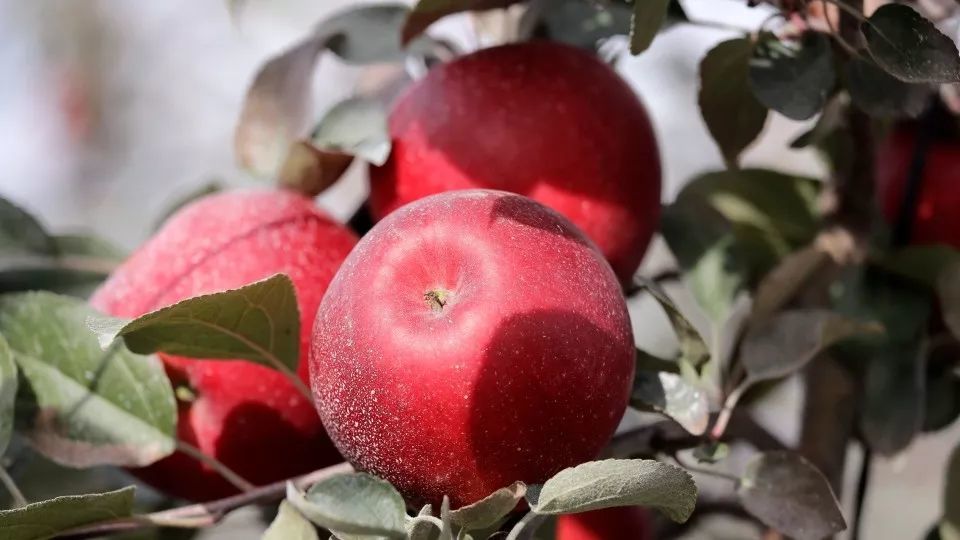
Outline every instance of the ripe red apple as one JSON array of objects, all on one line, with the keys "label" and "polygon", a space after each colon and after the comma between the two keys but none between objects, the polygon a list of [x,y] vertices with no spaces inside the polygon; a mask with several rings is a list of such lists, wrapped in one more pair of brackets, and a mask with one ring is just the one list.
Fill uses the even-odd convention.
[{"label": "ripe red apple", "polygon": [[371,212],[377,220],[401,206],[419,198],[444,191],[471,188],[499,189],[525,195],[563,214],[597,244],[623,283],[629,282],[640,263],[659,220],[661,172],[656,141],[646,111],[634,92],[615,72],[590,53],[552,42],[529,42],[484,49],[435,68],[401,97],[390,115],[389,128],[394,148],[385,166],[371,168]]},{"label": "ripe red apple", "polygon": [[[916,203],[909,243],[918,244],[945,244],[960,249],[960,164],[960,141],[949,137],[943,138],[934,136],[925,154],[921,188]],[[881,143],[877,161],[878,188],[882,209],[889,223],[894,224],[899,217],[916,145],[916,127],[909,125],[902,125],[893,131],[889,137]]]},{"label": "ripe red apple", "polygon": [[652,540],[653,536],[651,520],[647,510],[638,506],[630,507],[615,507],[575,514],[560,515],[557,520],[555,540]]},{"label": "ripe red apple", "polygon": [[[93,306],[114,316],[135,317],[190,297],[235,288],[282,272],[290,276],[295,286],[302,319],[300,377],[308,381],[308,349],[313,317],[329,282],[356,241],[355,235],[319,211],[310,199],[289,191],[233,191],[206,197],[174,214],[161,230],[116,271],[91,299]],[[160,355],[173,384],[188,386],[196,398],[180,403],[178,437],[214,457],[254,484],[263,484],[304,473],[340,460],[309,400],[302,396],[285,376],[269,368],[244,361],[202,360]],[[213,471],[185,454],[177,453],[135,473],[152,485],[173,495],[194,500],[206,500],[232,494],[237,491]]]},{"label": "ripe red apple", "polygon": [[333,279],[317,313],[310,360],[312,389],[324,424],[337,447],[355,466],[389,480],[413,502],[439,502],[446,493],[455,507],[469,504],[514,481],[543,482],[559,470],[594,458],[611,436],[627,406],[634,370],[634,345],[625,301],[614,273],[592,242],[562,216],[525,197],[499,191],[466,189],[428,197],[399,209],[377,224],[360,242]]}]

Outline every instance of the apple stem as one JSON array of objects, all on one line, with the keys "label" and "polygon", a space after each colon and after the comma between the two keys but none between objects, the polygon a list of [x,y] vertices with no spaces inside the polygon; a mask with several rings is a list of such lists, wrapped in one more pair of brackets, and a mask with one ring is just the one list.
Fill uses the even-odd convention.
[{"label": "apple stem", "polygon": [[448,293],[446,291],[439,289],[431,290],[425,293],[424,298],[433,311],[438,313],[442,311],[447,302]]},{"label": "apple stem", "polygon": [[257,487],[246,480],[223,463],[215,458],[205,453],[200,449],[181,440],[177,440],[177,447],[178,450],[199,461],[212,469],[232,485],[243,492],[251,492]]}]

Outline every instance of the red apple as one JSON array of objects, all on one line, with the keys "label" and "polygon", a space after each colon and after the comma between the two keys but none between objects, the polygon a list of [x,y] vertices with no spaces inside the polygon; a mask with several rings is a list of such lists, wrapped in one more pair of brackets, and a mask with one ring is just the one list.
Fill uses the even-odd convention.
[{"label": "red apple", "polygon": [[[193,296],[232,289],[282,272],[290,276],[295,286],[302,320],[300,376],[307,381],[309,342],[313,317],[329,282],[356,240],[355,235],[320,212],[308,198],[287,191],[233,191],[206,197],[177,212],[158,233],[117,270],[91,299],[93,306],[116,317],[136,317]],[[285,376],[269,368],[244,361],[202,360],[160,355],[174,384],[187,386],[196,397],[180,404],[178,437],[211,455],[254,484],[264,484],[306,472],[340,460],[309,400],[302,396]],[[237,491],[217,474],[186,454],[177,453],[135,473],[150,484],[172,495],[195,500],[206,500],[232,494]]]},{"label": "red apple", "polygon": [[355,466],[388,479],[412,502],[438,502],[447,494],[455,507],[468,504],[518,480],[541,483],[560,470],[594,458],[610,438],[627,405],[634,371],[634,346],[626,305],[615,274],[591,241],[564,217],[525,197],[492,190],[464,190],[428,197],[399,209],[380,222],[361,240],[334,278],[318,311],[310,360],[312,385],[319,412],[336,446]]},{"label": "red apple", "polygon": [[555,540],[652,540],[652,526],[648,511],[642,507],[634,506],[630,507],[615,507],[575,514],[560,515],[557,520]]},{"label": "red apple", "polygon": [[[914,244],[932,244],[941,243],[960,249],[960,165],[960,142],[954,139],[934,137],[925,154],[921,188],[915,207],[910,242]],[[916,128],[905,125],[898,128],[880,145],[877,162],[878,187],[883,213],[892,225],[899,217],[916,145]]]},{"label": "red apple", "polygon": [[590,53],[552,42],[530,42],[484,49],[433,69],[402,96],[391,113],[389,124],[393,147],[389,161],[382,167],[371,169],[371,212],[377,220],[401,206],[419,198],[444,191],[469,188],[493,188],[525,195],[563,214],[597,244],[623,283],[628,282],[640,263],[659,220],[661,171],[656,141],[647,114],[634,92],[615,72]]}]

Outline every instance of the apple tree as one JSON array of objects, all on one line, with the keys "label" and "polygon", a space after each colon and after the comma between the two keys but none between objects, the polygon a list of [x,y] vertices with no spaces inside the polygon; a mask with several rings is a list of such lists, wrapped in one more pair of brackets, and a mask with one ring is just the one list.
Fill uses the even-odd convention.
[{"label": "apple tree", "polygon": [[[858,538],[872,457],[897,455],[922,433],[943,430],[960,415],[960,190],[951,183],[960,177],[960,61],[956,44],[960,5],[948,0],[742,0],[771,14],[758,31],[743,32],[712,47],[699,65],[698,107],[726,166],[692,177],[675,199],[661,206],[657,229],[675,258],[676,269],[654,275],[637,274],[622,284],[625,298],[649,297],[668,317],[677,341],[676,355],[663,358],[632,346],[636,366],[628,405],[656,419],[618,431],[595,460],[576,463],[536,482],[515,481],[454,508],[449,497],[420,504],[386,480],[345,462],[319,465],[311,472],[263,481],[186,441],[180,428],[197,389],[180,383],[160,359],[170,356],[251,363],[286,380],[295,399],[314,399],[298,369],[306,353],[300,330],[313,322],[303,312],[303,292],[285,272],[123,315],[84,299],[127,258],[100,238],[58,234],[15,205],[0,198],[0,451],[5,507],[0,513],[0,537],[21,540],[129,535],[178,538],[216,525],[232,509],[264,504],[270,521],[264,539],[411,539],[564,538],[565,520],[618,508],[648,508],[647,523],[616,538],[679,537],[711,513],[726,513],[750,524],[758,536],[821,539],[848,529]],[[336,183],[354,160],[382,167],[398,150],[389,131],[390,107],[410,83],[467,53],[432,26],[448,16],[495,17],[499,24],[484,37],[493,43],[547,40],[580,48],[613,65],[621,55],[642,55],[664,28],[681,24],[719,25],[687,17],[682,0],[421,0],[413,5],[372,4],[353,7],[319,22],[312,33],[265,63],[250,84],[234,137],[237,160],[248,172],[272,184],[313,197]],[[829,172],[820,178],[741,166],[740,158],[775,114],[811,123],[789,146],[816,149]],[[149,467],[173,455],[195,461],[226,485],[226,494],[190,504],[151,493],[136,498],[132,480],[119,470]],[[772,389],[794,375],[805,381],[798,443],[786,444],[762,425],[749,410]],[[331,56],[365,70],[354,94],[315,119],[310,113],[311,82],[316,64]],[[941,520],[930,525],[929,538],[960,539],[960,446],[948,467]],[[707,338],[664,289],[665,284],[686,286],[709,323]],[[865,454],[856,486],[844,485],[848,448],[857,444]],[[347,224],[362,238],[380,217],[366,203]],[[697,480],[713,477],[725,485],[722,503],[698,496]],[[855,507],[844,511],[838,501],[845,489],[854,489]],[[220,188],[207,186],[187,199],[208,197]],[[746,461],[733,459],[732,450],[747,451]]]}]

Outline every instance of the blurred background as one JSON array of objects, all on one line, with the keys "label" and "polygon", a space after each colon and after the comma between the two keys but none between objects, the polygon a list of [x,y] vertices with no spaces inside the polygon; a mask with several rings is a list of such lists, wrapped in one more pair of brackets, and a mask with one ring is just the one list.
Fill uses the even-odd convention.
[{"label": "blurred background", "polygon": [[[170,204],[213,180],[229,186],[258,185],[234,163],[233,133],[248,84],[264,61],[303,37],[319,19],[356,1],[339,0],[228,0],[144,2],[125,0],[0,0],[0,169],[0,194],[39,217],[47,228],[56,232],[91,231],[129,250],[143,242]],[[712,22],[711,26],[682,24],[671,27],[640,57],[623,56],[617,67],[646,103],[658,134],[665,175],[663,197],[668,202],[695,174],[724,167],[721,156],[702,123],[697,106],[697,67],[706,50],[739,29],[755,29],[769,13],[746,7],[744,0],[683,0],[691,20]],[[922,436],[900,457],[874,460],[863,539],[920,539],[939,515],[944,465],[960,430],[957,426],[933,436]],[[774,115],[761,140],[745,154],[743,163],[823,177],[823,165],[811,151],[790,151],[787,143],[809,126]],[[802,399],[801,382],[790,380],[755,408],[759,419],[788,443],[796,439],[798,400]],[[350,94],[361,71],[328,55],[321,57],[314,79],[315,116]],[[652,302],[641,298],[630,304],[639,346],[667,354],[676,345],[666,319]],[[320,197],[320,204],[340,221],[350,217],[365,197],[365,169],[355,163],[346,179]],[[202,536],[206,538],[256,538],[261,525],[255,510],[231,517],[226,525]],[[472,24],[464,15],[446,19],[434,29],[467,48],[477,46]],[[647,257],[642,271],[652,272],[671,267],[670,255],[659,240]],[[750,531],[720,527],[693,538],[742,538]],[[855,481],[860,455],[852,448],[847,469],[851,482]],[[680,288],[671,288],[689,314],[697,309]],[[701,483],[709,497],[712,482]]]}]

